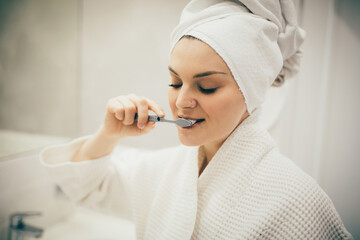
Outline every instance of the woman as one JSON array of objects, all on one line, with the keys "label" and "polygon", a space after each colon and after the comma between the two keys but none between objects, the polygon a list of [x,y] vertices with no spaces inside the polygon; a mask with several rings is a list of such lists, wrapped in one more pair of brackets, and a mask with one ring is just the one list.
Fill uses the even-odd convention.
[{"label": "woman", "polygon": [[161,117],[165,117],[162,108],[152,100],[135,95],[119,96],[109,100],[104,123],[94,135],[76,139],[69,143],[47,148],[41,154],[42,161],[56,181],[73,200],[79,203],[130,219],[136,224],[137,239],[352,239],[343,225],[331,201],[314,181],[280,153],[271,137],[258,123],[261,103],[267,90],[274,81],[280,82],[296,72],[304,33],[297,25],[291,1],[274,2],[250,1],[199,1],[191,1],[184,9],[180,23],[173,32],[169,70],[171,77],[169,100],[174,120],[181,117],[197,121],[191,128],[177,127],[178,133],[182,146],[159,150],[142,152],[134,149],[120,151],[114,148],[122,138],[149,133],[155,124],[147,121],[150,109]]}]

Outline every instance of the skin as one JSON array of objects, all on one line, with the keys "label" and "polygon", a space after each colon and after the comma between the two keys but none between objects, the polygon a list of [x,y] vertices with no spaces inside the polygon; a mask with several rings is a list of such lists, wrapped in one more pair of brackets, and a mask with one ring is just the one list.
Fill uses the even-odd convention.
[{"label": "skin", "polygon": [[[184,145],[193,146],[203,146],[208,163],[234,129],[248,116],[245,100],[227,65],[217,53],[209,46],[205,43],[199,40],[188,38],[182,38],[175,46],[171,55],[169,70],[171,77],[171,86],[168,93],[169,104],[171,108],[174,120],[180,116],[185,116],[192,119],[206,119],[191,129],[185,128],[177,127],[179,138]],[[199,162],[199,167],[203,164]]]},{"label": "skin", "polygon": [[[199,176],[226,139],[231,133],[248,115],[245,100],[228,67],[219,55],[210,47],[201,41],[184,37],[177,43],[171,55],[169,69],[171,80],[168,97],[174,120],[180,117],[195,119],[206,119],[202,122],[197,124],[190,128],[177,127],[179,138],[184,145],[193,146],[201,146],[205,154],[205,159],[199,160]],[[150,99],[132,94],[112,98],[107,102],[106,111],[103,123],[95,134],[84,142],[75,154],[71,161],[76,162],[99,158],[111,153],[120,140],[125,137],[146,134],[154,128],[154,122],[147,122],[149,109],[161,117],[165,116],[163,108]],[[134,121],[134,117],[137,112],[139,121]]]}]

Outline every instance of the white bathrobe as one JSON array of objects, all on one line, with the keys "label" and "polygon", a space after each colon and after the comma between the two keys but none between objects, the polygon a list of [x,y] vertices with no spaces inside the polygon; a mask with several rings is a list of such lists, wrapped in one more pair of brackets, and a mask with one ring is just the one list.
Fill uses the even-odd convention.
[{"label": "white bathrobe", "polygon": [[78,163],[69,162],[74,153],[89,136],[76,139],[69,143],[45,148],[41,154],[41,160],[56,182],[71,199],[78,203],[132,220],[136,224],[137,239],[172,240],[201,239],[352,239],[351,235],[345,228],[331,201],[320,187],[306,174],[280,153],[268,132],[260,127],[257,122],[258,116],[256,112],[246,119],[228,138],[198,178],[198,162],[199,148],[182,146],[153,151],[140,151],[135,149],[121,150],[117,149],[110,154],[101,158]]}]

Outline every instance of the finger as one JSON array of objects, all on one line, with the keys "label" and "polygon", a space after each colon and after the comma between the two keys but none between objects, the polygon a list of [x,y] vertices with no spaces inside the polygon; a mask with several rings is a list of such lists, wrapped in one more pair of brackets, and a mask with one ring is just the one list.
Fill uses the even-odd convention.
[{"label": "finger", "polygon": [[124,115],[123,124],[126,125],[131,125],[134,123],[134,119],[136,111],[136,107],[135,104],[126,97],[119,97],[118,100],[120,101],[124,108]]},{"label": "finger", "polygon": [[138,124],[136,125],[141,129],[143,129],[148,121],[148,103],[146,99],[141,97],[132,95],[128,98],[136,105],[137,109],[138,118],[137,120]]},{"label": "finger", "polygon": [[148,102],[149,110],[151,110],[160,117],[165,117],[165,113],[163,108],[154,101],[150,99],[145,98],[147,101]]},{"label": "finger", "polygon": [[118,120],[122,121],[124,117],[124,108],[122,104],[115,98],[111,98],[113,99],[110,99],[107,105],[107,111],[111,113],[115,114],[115,116]]},{"label": "finger", "polygon": [[119,103],[120,107],[116,110],[116,114],[115,115],[118,120],[123,121],[124,119],[125,111],[123,106],[121,106],[123,105]]},{"label": "finger", "polygon": [[141,133],[147,133],[154,129],[155,127],[155,122],[148,121],[144,128],[142,130],[141,128]]}]

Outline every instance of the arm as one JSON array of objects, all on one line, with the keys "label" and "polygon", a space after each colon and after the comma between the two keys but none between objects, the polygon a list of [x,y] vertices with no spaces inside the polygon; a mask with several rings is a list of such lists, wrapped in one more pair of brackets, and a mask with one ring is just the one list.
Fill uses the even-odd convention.
[{"label": "arm", "polygon": [[[161,117],[164,117],[163,109],[153,101],[149,99],[131,94],[127,96],[120,96],[109,100],[107,104],[106,113],[103,125],[99,129],[93,136],[93,137],[87,140],[78,150],[71,161],[74,162],[81,162],[81,161],[99,158],[112,152],[114,148],[121,139],[128,136],[135,136],[145,134],[149,132],[153,128],[154,122],[148,122],[148,110],[152,110]],[[138,113],[138,120],[136,123],[134,120],[135,113]]]},{"label": "arm", "polygon": [[[161,116],[161,109],[158,105],[151,101],[137,96],[129,95],[130,96],[110,99],[108,103],[104,122],[97,132],[93,135],[76,139],[69,143],[55,146],[51,146],[43,150],[41,154],[41,160],[47,168],[54,180],[62,189],[74,202],[118,215],[128,215],[130,207],[129,194],[131,186],[131,173],[136,167],[141,157],[134,151],[125,154],[114,151],[115,146],[123,137],[140,135],[149,132],[153,127],[154,122],[147,122],[147,114],[148,110],[152,110]],[[137,111],[139,118],[138,122],[134,121],[134,116]]]},{"label": "arm", "polygon": [[111,136],[106,135],[104,131],[102,126],[95,134],[80,146],[76,152],[71,160],[73,162],[81,162],[87,160],[95,159],[100,158],[111,153],[114,149],[115,147],[121,139],[121,137]]},{"label": "arm", "polygon": [[78,162],[69,162],[75,153],[85,142],[90,140],[92,136],[85,136],[64,144],[50,146],[43,150],[40,155],[41,161],[52,179],[62,190],[69,198],[73,202],[79,205],[130,219],[130,203],[131,187],[132,183],[131,176],[137,166],[141,161],[141,157],[137,155],[137,151],[129,151],[128,149],[120,151],[116,148],[109,154],[90,161]]}]

